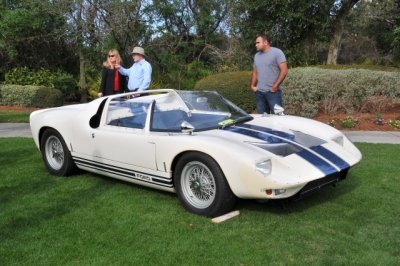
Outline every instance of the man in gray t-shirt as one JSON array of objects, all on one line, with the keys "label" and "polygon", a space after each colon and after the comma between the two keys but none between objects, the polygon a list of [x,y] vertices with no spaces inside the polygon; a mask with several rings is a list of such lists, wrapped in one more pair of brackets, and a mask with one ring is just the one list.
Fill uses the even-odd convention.
[{"label": "man in gray t-shirt", "polygon": [[274,108],[275,104],[283,106],[282,99],[282,91],[281,84],[285,78],[288,72],[287,61],[285,55],[280,49],[270,46],[270,42],[268,36],[260,35],[256,39],[256,46],[257,52],[254,57],[253,71],[252,75],[251,88],[255,93],[256,97],[256,109],[257,113],[261,114],[265,112],[268,113],[274,113]]}]

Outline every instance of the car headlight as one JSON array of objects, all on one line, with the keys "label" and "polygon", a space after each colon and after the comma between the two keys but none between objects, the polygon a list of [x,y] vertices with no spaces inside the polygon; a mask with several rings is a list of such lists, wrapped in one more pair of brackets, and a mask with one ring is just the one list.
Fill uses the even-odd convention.
[{"label": "car headlight", "polygon": [[344,144],[344,136],[339,136],[332,139],[332,140],[341,146],[345,145]]},{"label": "car headlight", "polygon": [[263,174],[265,176],[270,174],[272,169],[272,163],[270,159],[266,160],[264,160],[256,163],[256,170]]}]

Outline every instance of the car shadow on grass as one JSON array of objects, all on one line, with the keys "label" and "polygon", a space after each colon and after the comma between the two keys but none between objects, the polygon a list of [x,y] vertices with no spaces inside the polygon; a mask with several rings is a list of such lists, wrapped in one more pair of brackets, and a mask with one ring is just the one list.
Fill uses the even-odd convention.
[{"label": "car shadow on grass", "polygon": [[[323,205],[325,203],[333,201],[337,201],[342,197],[350,193],[358,187],[359,183],[359,179],[350,173],[348,177],[334,186],[327,186],[305,197],[298,200],[285,199],[283,200],[265,200],[243,199],[238,199],[234,209],[238,210],[242,212],[251,211],[267,213],[280,214],[284,215],[292,213],[301,212],[319,205]],[[183,213],[185,210],[181,205],[176,194],[132,183],[122,180],[116,179],[98,174],[92,173],[87,173],[87,174],[100,179],[108,183],[118,184],[126,187],[132,189],[132,193],[149,193],[150,197],[158,198],[162,197],[164,199],[161,202],[175,201],[177,208],[182,208]],[[83,170],[82,173],[86,173]]]}]

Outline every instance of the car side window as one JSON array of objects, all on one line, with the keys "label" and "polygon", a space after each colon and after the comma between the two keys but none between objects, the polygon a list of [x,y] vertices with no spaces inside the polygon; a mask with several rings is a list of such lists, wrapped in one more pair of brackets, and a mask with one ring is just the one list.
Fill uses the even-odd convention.
[{"label": "car side window", "polygon": [[116,98],[111,101],[108,108],[107,120],[107,124],[113,126],[132,128],[143,129],[145,125],[149,103],[145,102],[136,101],[133,99]]}]

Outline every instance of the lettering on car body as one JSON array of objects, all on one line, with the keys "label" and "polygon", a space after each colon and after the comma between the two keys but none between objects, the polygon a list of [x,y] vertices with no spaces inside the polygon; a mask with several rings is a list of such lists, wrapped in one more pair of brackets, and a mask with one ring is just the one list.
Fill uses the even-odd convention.
[{"label": "lettering on car body", "polygon": [[135,173],[135,176],[140,179],[148,181],[151,181],[151,177],[147,175],[144,175],[139,173]]}]

